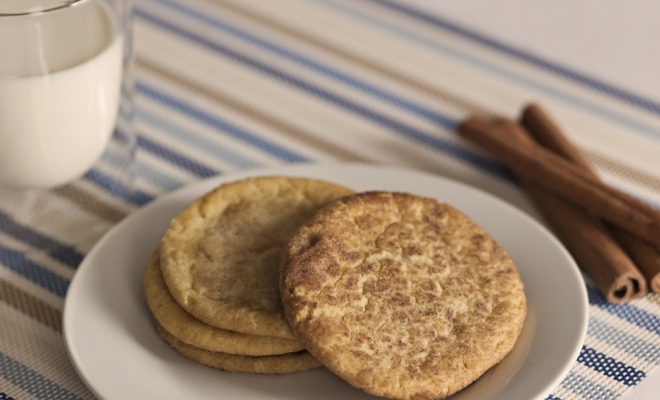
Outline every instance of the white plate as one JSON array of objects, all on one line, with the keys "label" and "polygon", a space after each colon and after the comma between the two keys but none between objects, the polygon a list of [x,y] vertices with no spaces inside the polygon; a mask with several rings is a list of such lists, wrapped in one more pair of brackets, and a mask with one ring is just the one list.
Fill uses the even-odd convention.
[{"label": "white plate", "polygon": [[509,204],[481,191],[447,179],[419,172],[376,166],[348,165],[298,165],[289,167],[258,170],[218,177],[199,182],[166,195],[137,211],[108,232],[89,253],[80,266],[69,288],[64,309],[63,328],[66,347],[73,364],[84,381],[98,397],[111,400],[136,399],[366,399],[371,397],[347,384],[324,369],[282,376],[265,376],[222,372],[191,361],[179,355],[157,336],[151,324],[148,309],[142,294],[142,273],[150,252],[156,247],[171,219],[190,202],[221,183],[256,175],[289,175],[325,179],[359,190],[381,190],[404,191],[435,198],[459,208],[477,222],[505,248],[516,264],[523,279],[528,300],[528,313],[521,336],[511,354],[469,387],[454,395],[451,399],[543,399],[557,386],[576,360],[586,333],[588,305],[584,282],[573,260],[560,243],[540,224]]}]

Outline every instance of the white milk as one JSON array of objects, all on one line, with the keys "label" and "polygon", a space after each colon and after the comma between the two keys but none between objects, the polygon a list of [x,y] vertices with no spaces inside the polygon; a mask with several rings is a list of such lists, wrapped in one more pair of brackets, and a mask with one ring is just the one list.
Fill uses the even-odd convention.
[{"label": "white milk", "polygon": [[93,0],[78,4],[67,11],[59,10],[46,13],[39,17],[0,17],[0,185],[20,187],[52,187],[79,177],[91,167],[103,152],[114,128],[119,105],[122,65],[122,36],[117,34],[112,18],[102,3]]}]

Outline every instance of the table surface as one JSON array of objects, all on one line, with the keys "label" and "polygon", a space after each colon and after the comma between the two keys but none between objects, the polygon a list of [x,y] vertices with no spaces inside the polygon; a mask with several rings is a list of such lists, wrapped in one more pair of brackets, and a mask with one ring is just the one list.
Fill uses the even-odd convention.
[{"label": "table surface", "polygon": [[[112,157],[104,157],[83,179],[45,193],[43,198],[0,195],[0,399],[92,398],[68,360],[61,337],[61,318],[66,290],[86,252],[112,227],[130,213],[163,194],[197,180],[241,170],[297,163],[332,162],[362,162],[406,167],[455,179],[494,194],[538,219],[538,213],[499,163],[455,134],[456,123],[473,112],[517,117],[525,104],[533,101],[543,105],[582,151],[604,181],[656,206],[660,205],[660,81],[655,76],[660,67],[658,11],[660,3],[640,0],[628,2],[574,0],[552,2],[505,0],[496,3],[483,0],[434,2],[417,0],[135,0],[137,175],[134,197],[120,197],[112,189]],[[660,389],[660,296],[653,294],[625,305],[611,306],[591,289],[589,328],[580,358],[549,399],[651,399]]]}]

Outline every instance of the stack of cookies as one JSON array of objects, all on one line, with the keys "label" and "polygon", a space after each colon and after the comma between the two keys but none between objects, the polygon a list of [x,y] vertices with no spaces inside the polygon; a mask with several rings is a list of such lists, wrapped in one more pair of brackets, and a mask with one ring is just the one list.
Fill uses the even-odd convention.
[{"label": "stack of cookies", "polygon": [[356,193],[331,183],[299,178],[263,177],[226,184],[194,202],[173,221],[145,272],[145,291],[158,333],[182,354],[216,368],[242,372],[285,373],[323,366],[366,393],[397,399],[431,399],[445,397],[463,389],[510,353],[520,333],[526,313],[526,300],[520,276],[508,255],[490,236],[460,211],[438,201],[405,193],[381,192]]},{"label": "stack of cookies", "polygon": [[353,192],[346,188],[322,181],[293,178],[265,177],[249,179],[220,186],[192,203],[172,221],[161,242],[150,258],[144,276],[144,290],[157,332],[176,350],[187,357],[213,367],[229,371],[274,374],[288,373],[319,367],[320,363],[306,351],[294,335],[284,317],[278,289],[278,261],[281,250],[290,233],[323,206]]}]

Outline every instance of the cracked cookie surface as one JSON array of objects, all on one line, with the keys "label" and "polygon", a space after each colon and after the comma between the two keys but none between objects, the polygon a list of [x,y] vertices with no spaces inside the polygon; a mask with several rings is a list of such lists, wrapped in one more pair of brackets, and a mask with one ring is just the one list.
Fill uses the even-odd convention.
[{"label": "cracked cookie surface", "polygon": [[258,177],[224,184],[193,202],[172,221],[162,240],[160,253],[162,274],[171,295],[181,307],[196,318],[212,326],[242,333],[293,339],[294,335],[284,317],[278,289],[278,261],[281,250],[291,232],[324,205],[353,192],[349,189],[319,180],[289,177]]},{"label": "cracked cookie surface", "polygon": [[453,207],[430,199],[403,193],[367,192],[346,197],[324,208],[296,231],[287,244],[280,261],[280,288],[286,316],[298,339],[321,363],[354,386],[374,395],[404,399],[428,399],[446,397],[467,386],[503,358],[513,347],[522,327],[526,312],[526,302],[522,283],[515,266],[504,250],[473,221]]}]

